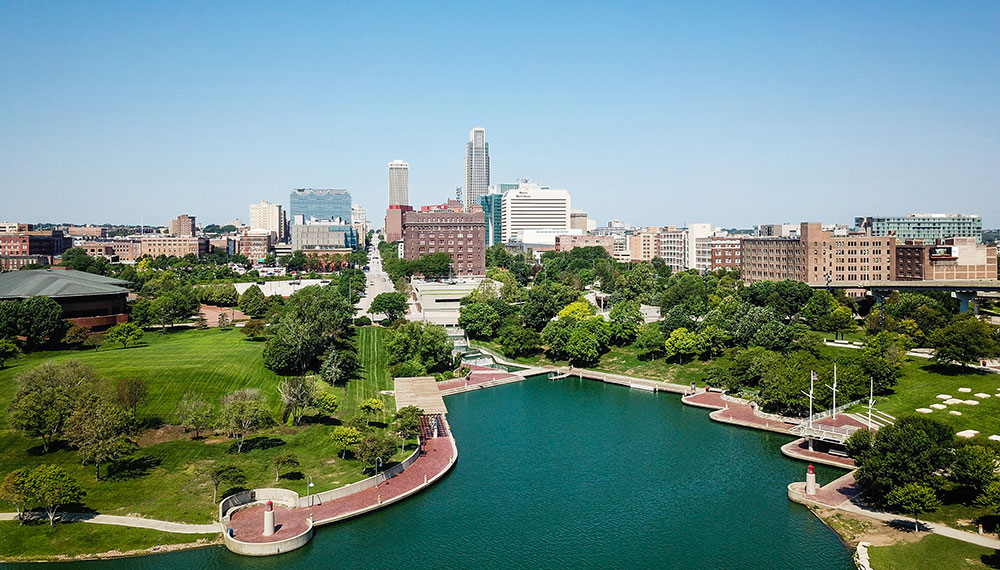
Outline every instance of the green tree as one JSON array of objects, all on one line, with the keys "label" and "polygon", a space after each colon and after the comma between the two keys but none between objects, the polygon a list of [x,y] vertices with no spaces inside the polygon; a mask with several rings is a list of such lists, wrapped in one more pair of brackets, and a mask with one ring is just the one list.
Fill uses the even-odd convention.
[{"label": "green tree", "polygon": [[2,369],[8,361],[13,360],[21,356],[22,352],[18,346],[11,340],[4,338],[0,340],[0,369]]},{"label": "green tree", "polygon": [[243,325],[242,332],[251,340],[256,340],[264,336],[265,328],[265,324],[263,320],[259,319],[251,319]]},{"label": "green tree", "polygon": [[909,483],[891,490],[886,499],[886,503],[902,512],[912,514],[914,518],[914,530],[919,530],[918,514],[925,512],[932,512],[938,510],[941,504],[932,488],[915,483]]},{"label": "green tree", "polygon": [[941,473],[952,463],[954,450],[954,432],[950,426],[938,420],[923,417],[910,416],[901,418],[894,424],[882,428],[876,433],[872,447],[854,458],[858,468],[855,472],[855,478],[862,494],[869,503],[878,506],[886,505],[887,497],[892,490],[910,483],[928,486],[938,486],[941,481]]},{"label": "green tree", "polygon": [[85,494],[83,490],[74,478],[69,475],[63,468],[53,465],[39,465],[28,475],[28,485],[35,500],[45,508],[51,526],[54,526],[55,517],[58,511],[63,505],[77,503],[82,500]]},{"label": "green tree", "polygon": [[371,305],[368,312],[371,314],[385,314],[390,321],[394,321],[404,317],[408,310],[407,298],[404,294],[396,292],[386,292],[376,296]]},{"label": "green tree", "polygon": [[274,425],[274,420],[262,402],[255,400],[237,400],[226,403],[221,410],[217,419],[217,427],[234,438],[237,446],[237,454],[241,453],[248,435],[258,430]]},{"label": "green tree", "polygon": [[107,330],[106,337],[107,341],[115,343],[121,343],[124,349],[130,344],[137,342],[143,337],[143,331],[135,323],[129,322],[116,324]]},{"label": "green tree", "polygon": [[275,469],[276,476],[275,477],[275,482],[279,482],[281,471],[286,471],[292,468],[298,467],[300,463],[297,457],[294,453],[285,453],[276,456],[273,458],[272,463]]},{"label": "green tree", "polygon": [[559,319],[548,323],[543,330],[541,336],[543,342],[547,347],[546,355],[553,360],[568,359],[569,354],[567,349],[571,335],[576,328],[577,322],[575,319]]},{"label": "green tree", "polygon": [[701,340],[697,334],[691,332],[687,329],[682,327],[672,331],[670,335],[666,340],[664,344],[664,351],[668,360],[672,357],[677,356],[678,363],[682,363],[688,358],[697,356],[703,352],[703,346]]},{"label": "green tree", "polygon": [[213,503],[218,502],[218,490],[220,485],[224,483],[233,486],[241,486],[247,483],[246,477],[242,469],[234,465],[222,463],[223,464],[216,463],[209,470],[209,478],[213,484]]},{"label": "green tree", "polygon": [[849,457],[856,458],[868,451],[873,447],[875,437],[874,433],[868,429],[859,429],[849,436],[845,443],[847,453]]},{"label": "green tree", "polygon": [[28,391],[23,391],[16,396],[10,408],[10,420],[13,428],[23,431],[26,435],[42,438],[43,453],[48,453],[53,438],[62,433],[64,427],[72,412],[72,399],[70,393],[64,388],[60,386],[50,386]]},{"label": "green tree", "polygon": [[34,498],[30,484],[30,471],[26,468],[19,468],[7,474],[0,486],[0,501],[6,502],[10,504],[15,508],[18,520],[23,521],[25,512],[30,509]]},{"label": "green tree", "polygon": [[169,327],[180,321],[187,319],[197,313],[200,309],[200,302],[193,288],[184,284],[165,291],[153,300],[150,309],[154,321],[162,326],[164,331]]},{"label": "green tree", "polygon": [[355,445],[354,453],[356,458],[361,462],[364,468],[371,466],[377,468],[386,464],[397,451],[399,444],[395,440],[373,434],[362,437],[362,440]]},{"label": "green tree", "polygon": [[396,425],[399,436],[405,440],[418,434],[420,427],[420,418],[423,414],[423,410],[415,406],[405,406],[398,411],[396,415]]},{"label": "green tree", "polygon": [[498,339],[502,351],[506,356],[513,357],[526,356],[537,351],[541,341],[539,334],[532,329],[514,324],[510,324],[504,326],[500,331]]},{"label": "green tree", "polygon": [[558,314],[558,319],[570,318],[568,319],[584,320],[594,316],[596,312],[596,308],[586,300],[580,299],[565,306]]},{"label": "green tree", "polygon": [[76,448],[84,464],[94,464],[96,479],[100,480],[100,464],[118,460],[128,456],[135,452],[137,445],[127,436],[135,430],[134,416],[117,406],[94,395],[90,395],[78,405],[66,423],[66,435],[71,445]]},{"label": "green tree", "polygon": [[306,408],[311,406],[317,390],[316,380],[311,377],[296,376],[287,378],[280,382],[276,388],[284,405],[282,423],[286,422],[289,416],[292,418],[293,425],[300,425],[302,417]]},{"label": "green tree", "polygon": [[22,302],[21,312],[20,335],[25,337],[28,344],[32,346],[38,346],[47,341],[59,341],[67,327],[67,323],[62,318],[62,309],[60,305],[49,297],[37,296],[28,298]]},{"label": "green tree", "polygon": [[601,351],[600,345],[598,339],[588,331],[582,328],[575,328],[570,334],[565,347],[565,352],[571,362],[586,365],[590,365],[595,363],[600,359]]},{"label": "green tree", "polygon": [[332,346],[324,358],[320,368],[320,374],[322,379],[330,385],[342,384],[349,379],[356,377],[360,369],[360,363],[357,358],[357,354],[352,348],[338,349]]},{"label": "green tree", "polygon": [[934,349],[934,360],[941,362],[951,362],[959,364],[964,368],[968,364],[996,355],[998,351],[997,342],[993,325],[970,314],[964,314],[955,317],[952,322],[934,332],[929,339],[930,344]]},{"label": "green tree", "polygon": [[975,501],[975,505],[985,509],[990,513],[996,515],[1000,514],[1000,479],[995,479],[987,485]]},{"label": "green tree", "polygon": [[624,301],[616,304],[612,307],[609,314],[611,338],[612,342],[618,345],[625,345],[629,344],[635,340],[638,334],[639,328],[643,325],[644,321],[639,304],[633,301]]},{"label": "green tree", "polygon": [[269,339],[263,356],[265,364],[271,369],[281,373],[302,374],[315,365],[318,359],[331,344],[346,338],[351,329],[354,307],[333,287],[307,286],[290,296],[281,312],[269,328]]},{"label": "green tree", "polygon": [[837,306],[830,314],[828,318],[828,323],[829,329],[842,339],[845,334],[852,332],[857,329],[857,323],[850,308],[845,306]]},{"label": "green tree", "polygon": [[837,306],[836,302],[831,294],[823,290],[815,290],[802,312],[802,317],[812,329],[828,332],[832,332],[830,324],[830,316]]},{"label": "green tree", "polygon": [[238,307],[240,311],[255,319],[265,316],[268,310],[268,305],[264,295],[258,286],[255,284],[249,287],[239,298]]},{"label": "green tree", "polygon": [[175,409],[176,417],[179,424],[183,427],[185,432],[192,430],[195,432],[194,439],[198,439],[201,430],[207,428],[211,423],[212,408],[199,392],[189,391],[183,394]]},{"label": "green tree", "polygon": [[452,258],[450,254],[446,252],[438,252],[421,256],[417,261],[420,273],[429,278],[442,278],[450,275],[452,268]]},{"label": "green tree", "polygon": [[361,442],[362,438],[361,431],[354,427],[344,426],[336,426],[331,433],[332,440],[341,448],[340,455],[342,458],[346,458],[346,452],[351,449],[356,445]]},{"label": "green tree", "polygon": [[716,325],[708,325],[702,329],[699,333],[703,347],[708,354],[710,358],[721,355],[725,347],[731,342],[731,335]]},{"label": "green tree", "polygon": [[217,327],[221,330],[228,330],[230,326],[231,322],[229,316],[226,312],[221,312],[218,317],[217,322]]},{"label": "green tree", "polygon": [[991,483],[997,479],[996,471],[998,464],[997,452],[990,448],[979,445],[967,445],[957,449],[952,467],[952,476],[957,483],[972,488],[979,494]]},{"label": "green tree", "polygon": [[366,425],[370,425],[370,418],[376,414],[384,412],[385,406],[381,400],[374,398],[370,398],[362,401],[359,405],[359,410],[366,416]]},{"label": "green tree", "polygon": [[336,394],[326,391],[319,391],[313,396],[312,407],[324,415],[333,416],[339,407],[339,400]]},{"label": "green tree", "polygon": [[496,311],[490,304],[483,302],[478,302],[465,305],[461,308],[458,324],[466,331],[471,338],[478,339],[492,339],[500,327],[501,321],[500,317]]},{"label": "green tree", "polygon": [[449,339],[444,328],[438,325],[420,322],[403,322],[398,326],[394,326],[386,336],[385,347],[390,365],[394,365],[413,360],[419,362],[422,367],[431,372],[443,372],[451,369],[453,345]]},{"label": "green tree", "polygon": [[124,408],[131,411],[132,415],[136,416],[138,406],[148,395],[149,390],[146,382],[140,379],[130,378],[123,378],[116,381],[115,386],[115,395],[118,403]]},{"label": "green tree", "polygon": [[651,360],[661,357],[664,353],[665,338],[659,327],[656,323],[652,323],[642,325],[639,330],[634,346],[640,351],[640,357],[644,359]]},{"label": "green tree", "polygon": [[754,335],[750,344],[753,346],[760,346],[768,350],[781,351],[786,351],[791,348],[794,338],[794,330],[789,326],[776,319],[771,319],[763,323]]},{"label": "green tree", "polygon": [[90,336],[91,332],[89,328],[81,326],[77,324],[71,324],[64,334],[62,341],[63,344],[72,347],[77,348],[84,344]]}]

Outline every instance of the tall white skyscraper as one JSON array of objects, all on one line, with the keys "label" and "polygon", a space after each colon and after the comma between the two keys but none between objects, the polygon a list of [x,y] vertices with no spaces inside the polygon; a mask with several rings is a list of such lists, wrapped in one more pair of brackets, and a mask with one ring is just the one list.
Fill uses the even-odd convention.
[{"label": "tall white skyscraper", "polygon": [[251,229],[264,229],[269,230],[277,241],[282,242],[286,241],[287,237],[286,228],[286,216],[281,205],[268,202],[263,200],[258,204],[250,204],[250,218],[249,222]]},{"label": "tall white skyscraper", "polygon": [[389,205],[409,205],[408,194],[408,163],[398,160],[394,160],[388,164],[388,193]]},{"label": "tall white skyscraper", "polygon": [[470,132],[470,139],[467,145],[465,161],[465,180],[463,198],[464,210],[468,211],[471,206],[479,205],[479,198],[489,192],[490,180],[490,165],[488,144],[485,140],[485,128],[477,127]]}]

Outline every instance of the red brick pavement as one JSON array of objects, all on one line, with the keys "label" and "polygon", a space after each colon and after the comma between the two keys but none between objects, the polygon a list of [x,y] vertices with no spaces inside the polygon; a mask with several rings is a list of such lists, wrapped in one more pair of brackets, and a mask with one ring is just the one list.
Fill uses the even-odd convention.
[{"label": "red brick pavement", "polygon": [[306,519],[311,514],[316,524],[357,511],[377,506],[380,498],[383,503],[415,489],[424,484],[425,476],[429,480],[447,470],[451,462],[453,450],[451,438],[440,437],[427,440],[423,454],[408,468],[399,475],[379,483],[378,487],[366,489],[347,496],[310,507],[291,509],[275,506],[276,533],[269,537],[262,537],[264,505],[258,505],[236,512],[231,519],[230,526],[234,531],[234,539],[244,542],[257,543],[278,541],[294,537],[307,529]]},{"label": "red brick pavement", "polygon": [[484,383],[502,379],[514,378],[517,376],[505,371],[486,367],[471,365],[466,365],[471,371],[468,379],[462,378],[438,382],[438,386],[440,390],[445,390]]}]

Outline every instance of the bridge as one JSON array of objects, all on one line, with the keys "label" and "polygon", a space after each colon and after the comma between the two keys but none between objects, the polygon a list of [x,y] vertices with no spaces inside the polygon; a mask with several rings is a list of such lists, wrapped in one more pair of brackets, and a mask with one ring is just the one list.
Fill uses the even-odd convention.
[{"label": "bridge", "polygon": [[894,291],[946,291],[959,300],[961,312],[967,312],[972,301],[979,297],[986,295],[992,296],[1000,292],[1000,280],[892,280],[890,281],[847,281],[813,282],[807,284],[811,287],[817,289],[862,289],[867,291],[875,297],[886,297]]}]

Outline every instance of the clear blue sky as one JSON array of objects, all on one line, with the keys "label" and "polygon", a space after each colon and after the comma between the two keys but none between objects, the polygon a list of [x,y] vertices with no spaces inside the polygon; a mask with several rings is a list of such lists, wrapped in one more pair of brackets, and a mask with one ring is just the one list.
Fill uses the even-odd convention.
[{"label": "clear blue sky", "polygon": [[134,222],[159,223],[185,211],[208,223],[248,218],[248,204],[264,199],[286,203],[294,187],[346,187],[379,223],[387,201],[386,163],[397,158],[410,162],[411,203],[440,203],[462,182],[464,146],[472,126],[486,127],[494,184],[524,177],[571,191],[575,208],[588,210],[602,225],[613,216],[641,226],[707,221],[725,227],[809,220],[848,224],[855,215],[939,211],[981,213],[988,228],[1000,225],[1000,2],[593,3],[559,4],[268,2],[3,2],[0,7],[0,219],[23,221]]}]

